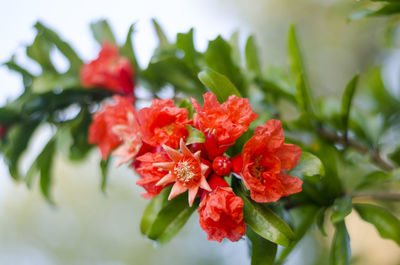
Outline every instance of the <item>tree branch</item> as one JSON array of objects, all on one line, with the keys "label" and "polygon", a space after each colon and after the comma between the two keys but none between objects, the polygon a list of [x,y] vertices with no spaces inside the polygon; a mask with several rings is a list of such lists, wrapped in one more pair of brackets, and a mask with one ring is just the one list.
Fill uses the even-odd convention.
[{"label": "tree branch", "polygon": [[347,139],[329,131],[325,129],[322,126],[317,129],[318,133],[321,137],[339,144],[341,145],[350,147],[362,154],[368,154],[375,165],[379,166],[382,169],[386,171],[391,171],[396,168],[391,164],[384,160],[378,150],[374,149],[371,149],[363,145],[356,141],[347,138]]}]

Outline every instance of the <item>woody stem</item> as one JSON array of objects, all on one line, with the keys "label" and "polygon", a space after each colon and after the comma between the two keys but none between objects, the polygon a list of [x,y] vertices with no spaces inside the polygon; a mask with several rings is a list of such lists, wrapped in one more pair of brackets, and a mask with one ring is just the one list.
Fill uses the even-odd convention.
[{"label": "woody stem", "polygon": [[372,149],[365,146],[356,141],[340,136],[325,129],[321,126],[317,129],[319,135],[323,138],[332,141],[341,145],[350,147],[362,154],[368,154],[372,162],[376,165],[382,169],[386,171],[391,171],[396,168],[391,164],[385,161],[382,157],[378,149]]}]

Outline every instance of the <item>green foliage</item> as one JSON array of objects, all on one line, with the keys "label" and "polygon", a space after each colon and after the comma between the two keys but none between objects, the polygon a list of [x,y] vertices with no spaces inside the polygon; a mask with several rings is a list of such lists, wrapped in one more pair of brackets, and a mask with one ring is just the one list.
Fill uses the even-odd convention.
[{"label": "green foliage", "polygon": [[373,224],[378,231],[380,235],[384,238],[390,239],[394,241],[400,246],[400,220],[393,215],[386,209],[378,206],[366,204],[355,204],[354,206],[361,218],[367,222]]},{"label": "green foliage", "polygon": [[[261,62],[254,35],[248,38],[244,47],[240,47],[238,33],[234,33],[228,42],[220,36],[209,42],[205,51],[196,50],[193,29],[177,34],[175,42],[168,39],[158,21],[152,20],[159,43],[149,63],[143,69],[139,67],[133,45],[134,25],[130,26],[124,42],[119,46],[120,54],[128,59],[134,67],[137,85],[144,88],[155,97],[165,88],[172,88],[177,106],[188,110],[189,117],[193,118],[194,110],[187,96],[193,97],[201,103],[203,95],[208,89],[216,95],[219,102],[223,103],[232,95],[247,97],[255,110],[260,116],[226,153],[232,157],[242,152],[243,145],[252,137],[257,126],[274,117],[284,117],[285,141],[299,145],[303,150],[299,163],[287,173],[303,180],[302,192],[272,203],[264,204],[253,201],[238,178],[231,177],[232,186],[236,195],[241,197],[244,203],[244,216],[247,226],[247,238],[253,265],[282,264],[314,225],[326,236],[325,228],[329,223],[336,228],[331,248],[330,264],[349,264],[351,256],[348,233],[344,221],[354,208],[365,221],[374,225],[382,237],[393,240],[400,245],[400,221],[384,207],[365,204],[353,204],[352,200],[368,189],[371,200],[380,200],[374,192],[381,191],[390,192],[398,188],[393,183],[399,180],[400,150],[398,143],[387,143],[398,130],[396,126],[400,120],[400,103],[387,88],[382,80],[381,67],[375,64],[368,72],[357,75],[348,83],[341,98],[329,99],[319,98],[314,95],[309,81],[313,73],[308,72],[295,26],[290,26],[287,43],[289,63],[287,67],[271,67]],[[17,63],[14,57],[3,65],[21,75],[25,90],[20,97],[0,108],[0,124],[6,128],[6,133],[0,141],[0,150],[13,178],[25,181],[29,187],[33,185],[35,176],[39,175],[39,187],[45,198],[51,203],[52,169],[54,158],[58,150],[72,161],[83,161],[92,149],[92,145],[88,144],[88,130],[94,112],[104,100],[113,94],[100,88],[84,88],[80,82],[79,71],[83,63],[76,51],[54,31],[38,22],[35,26],[37,33],[31,45],[26,48],[26,55],[41,67],[41,75],[34,75]],[[199,201],[189,208],[186,193],[171,200],[167,199],[171,189],[167,188],[150,201],[143,215],[140,227],[142,234],[160,244],[170,241],[179,231],[197,208]],[[20,171],[20,161],[36,129],[40,124],[50,124],[54,135],[34,160],[26,175]],[[107,21],[101,20],[91,24],[93,36],[98,43],[118,44]],[[353,16],[366,16],[388,15],[399,11],[397,1],[376,1],[381,3],[381,8]],[[51,55],[54,48],[64,55],[70,64],[68,71],[61,73],[57,71]],[[205,142],[205,135],[189,123],[187,144]],[[110,157],[100,162],[101,174],[101,190],[105,192],[110,161]],[[358,98],[369,104],[363,105],[353,99],[357,88]],[[66,115],[71,107],[77,110],[75,115]],[[277,244],[283,246],[277,257]],[[354,185],[348,185],[349,179],[354,181]]]}]

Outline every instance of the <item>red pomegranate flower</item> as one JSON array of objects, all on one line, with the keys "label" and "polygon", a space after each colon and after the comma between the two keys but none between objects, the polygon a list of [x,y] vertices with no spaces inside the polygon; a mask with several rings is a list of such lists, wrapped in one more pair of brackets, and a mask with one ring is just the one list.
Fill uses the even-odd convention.
[{"label": "red pomegranate flower", "polygon": [[140,161],[139,165],[136,169],[137,172],[142,178],[137,181],[136,184],[143,187],[147,192],[140,195],[147,199],[151,199],[157,195],[166,187],[161,185],[156,185],[164,176],[168,174],[168,171],[160,168],[153,165],[153,163],[167,162],[171,162],[171,160],[167,154],[163,151],[155,153],[149,152],[143,155],[136,158],[136,160]]},{"label": "red pomegranate flower", "polygon": [[114,126],[127,126],[132,120],[129,116],[134,116],[135,110],[133,105],[131,99],[130,99],[115,95],[113,98],[114,103],[105,104],[103,108],[94,114],[93,121],[89,128],[89,143],[94,144],[98,144],[102,154],[102,158],[105,159],[108,157],[109,153],[122,143],[122,141],[118,135],[117,136],[114,130],[113,131]]},{"label": "red pomegranate flower", "polygon": [[200,159],[200,150],[194,154],[187,148],[182,138],[180,144],[181,153],[169,146],[163,145],[164,150],[172,160],[172,162],[153,163],[153,165],[162,169],[168,170],[170,172],[157,183],[158,186],[164,186],[174,182],[171,192],[169,196],[169,200],[188,190],[188,197],[189,205],[192,206],[198,191],[200,187],[205,190],[211,191],[206,179],[205,174],[208,168],[208,166],[202,163]]},{"label": "red pomegranate flower", "polygon": [[102,46],[102,48],[97,59],[96,59],[82,66],[80,75],[83,85],[88,87],[99,86],[108,89],[112,91],[129,95],[133,95],[134,83],[133,84],[134,70],[128,59],[120,56],[119,55],[118,47],[105,42]]},{"label": "red pomegranate flower", "polygon": [[215,175],[214,175],[209,178],[209,184],[213,191],[205,195],[202,199],[198,211],[200,218],[200,225],[207,234],[208,241],[209,240],[221,242],[223,238],[227,238],[233,242],[238,240],[244,236],[246,231],[246,225],[243,218],[243,202],[241,198],[235,195],[224,179]]},{"label": "red pomegranate flower", "polygon": [[258,115],[252,111],[248,99],[240,98],[234,95],[230,96],[227,101],[222,104],[218,102],[216,97],[213,93],[209,92],[203,95],[204,101],[204,107],[200,106],[195,99],[191,98],[196,113],[194,117],[194,123],[196,127],[206,134],[207,138],[207,142],[205,144],[207,151],[212,153],[211,156],[216,156],[224,153],[229,146],[233,145],[237,138],[239,138],[247,129],[251,122],[255,120]]},{"label": "red pomegranate flower", "polygon": [[178,147],[180,139],[185,139],[188,134],[186,127],[188,120],[188,109],[175,107],[173,100],[169,99],[154,99],[150,107],[142,108],[138,113],[138,118],[141,125],[141,130],[143,141],[153,146],[160,146],[164,144],[174,148]]},{"label": "red pomegranate flower", "polygon": [[257,202],[270,202],[279,200],[283,196],[287,196],[302,191],[302,180],[296,177],[291,176],[285,173],[296,165],[300,159],[301,153],[301,148],[292,144],[284,144],[284,139],[282,125],[279,120],[269,120],[266,124],[258,127],[255,131],[254,135],[244,146],[242,156],[243,162],[243,166],[241,174],[243,178],[245,185],[250,191],[252,199]]}]

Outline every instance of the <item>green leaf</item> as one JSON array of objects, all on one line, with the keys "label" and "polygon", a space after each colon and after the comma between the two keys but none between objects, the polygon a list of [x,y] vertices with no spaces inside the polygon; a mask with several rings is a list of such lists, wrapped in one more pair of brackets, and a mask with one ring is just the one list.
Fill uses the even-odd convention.
[{"label": "green leaf", "polygon": [[[297,36],[296,29],[295,25],[291,25],[289,29],[288,36],[288,41],[287,46],[289,58],[290,69],[293,77],[296,78],[301,75],[306,75],[303,59]],[[305,81],[306,84],[308,80],[304,77]]]},{"label": "green leaf", "polygon": [[0,107],[0,124],[4,126],[5,125],[11,125],[11,124],[19,122],[21,119],[21,113],[18,112],[10,108],[6,107],[2,107],[1,109]]},{"label": "green leaf", "polygon": [[155,30],[158,37],[159,43],[159,47],[165,47],[163,48],[170,46],[170,44],[166,35],[161,27],[158,22],[154,19],[152,19],[153,26]]},{"label": "green leaf", "polygon": [[377,10],[367,15],[370,16],[383,16],[392,15],[400,13],[400,3],[392,3],[390,4],[384,5],[384,6]]},{"label": "green leaf", "polygon": [[93,35],[97,42],[101,45],[105,42],[116,45],[117,44],[113,33],[111,29],[111,28],[106,20],[100,20],[90,24],[90,28]]},{"label": "green leaf", "polygon": [[337,198],[334,202],[333,207],[332,205],[333,212],[331,216],[331,220],[333,223],[337,223],[343,221],[345,217],[351,213],[352,209],[352,198],[348,196],[342,196],[344,197]]},{"label": "green leaf", "polygon": [[255,232],[262,237],[270,241],[283,246],[289,246],[290,242],[295,239],[295,235],[289,225],[287,224],[269,208],[262,204],[257,203],[248,198],[239,188],[235,189],[235,193],[243,199],[244,205],[243,209],[244,213],[244,219],[246,223]]},{"label": "green leaf", "polygon": [[227,77],[234,85],[243,95],[247,95],[247,88],[242,74],[239,67],[235,63],[233,59],[232,50],[228,42],[224,40],[220,35],[214,40],[210,41],[207,49],[204,55],[205,60],[207,67]]},{"label": "green leaf", "polygon": [[199,69],[196,62],[197,62],[199,55],[195,48],[194,44],[193,35],[194,31],[192,27],[187,33],[178,33],[177,36],[176,47],[184,52],[184,59],[187,64],[193,71],[197,72],[200,70]]},{"label": "green leaf", "polygon": [[186,127],[188,131],[189,134],[186,140],[186,144],[200,143],[204,143],[206,139],[203,133],[199,130],[190,125],[186,125]]},{"label": "green leaf", "polygon": [[400,166],[400,146],[397,146],[397,147],[394,152],[390,153],[389,156],[390,159],[398,165],[396,166]]},{"label": "green leaf", "polygon": [[11,127],[7,134],[7,143],[4,149],[4,159],[9,169],[10,174],[13,178],[17,180],[22,179],[19,170],[19,160],[23,152],[24,152],[28,145],[31,137],[38,125],[38,121],[32,121],[27,123],[15,125]]},{"label": "green leaf", "polygon": [[390,213],[390,212],[383,208],[378,206],[366,204],[354,204],[354,207],[362,219],[367,222],[373,224],[378,231],[380,235],[384,238],[394,240],[400,247],[400,220]]},{"label": "green leaf", "polygon": [[131,62],[135,69],[136,73],[140,71],[140,68],[137,61],[134,48],[132,42],[132,35],[134,32],[134,24],[132,24],[129,28],[127,36],[124,44],[120,49],[120,51],[121,55],[129,59],[130,63]]},{"label": "green leaf", "polygon": [[185,193],[167,202],[160,212],[157,215],[147,235],[151,239],[156,241],[160,244],[164,244],[171,240],[176,234],[184,225],[192,214],[197,208],[197,203],[190,207],[189,208],[187,197],[187,193]]},{"label": "green leaf", "polygon": [[189,114],[189,119],[192,119],[194,113],[194,109],[192,104],[191,103],[188,99],[183,99],[179,102],[178,107],[181,108],[186,108],[188,110]]},{"label": "green leaf", "polygon": [[71,88],[75,88],[80,86],[80,82],[79,78],[76,74],[72,74],[68,72],[64,74],[57,74],[48,72],[44,72],[43,74],[33,79],[31,90],[36,93],[40,93],[47,92],[53,90],[62,90]]},{"label": "green leaf", "polygon": [[41,191],[44,196],[49,203],[54,204],[51,198],[50,192],[51,188],[52,180],[52,169],[53,163],[56,147],[56,139],[54,136],[45,146],[30,167],[27,173],[25,181],[29,189],[32,185],[33,178],[36,172],[39,172],[40,181],[39,182]]},{"label": "green leaf", "polygon": [[335,226],[336,229],[334,237],[331,248],[330,259],[330,264],[333,265],[349,265],[350,263],[351,256],[350,241],[348,233],[344,221],[337,223]]},{"label": "green leaf", "polygon": [[38,32],[32,44],[26,48],[26,52],[27,56],[39,63],[41,67],[42,67],[44,71],[56,72],[56,71],[52,62],[50,58],[50,52],[52,48],[52,45],[44,38],[43,33],[39,32]]},{"label": "green leaf", "polygon": [[327,234],[324,225],[325,225],[325,221],[326,209],[328,208],[324,207],[321,207],[317,214],[316,219],[316,223],[321,233],[325,236],[327,236]]},{"label": "green leaf", "polygon": [[290,243],[290,245],[285,248],[280,252],[278,260],[283,262],[286,258],[292,251],[298,243],[304,236],[314,222],[319,209],[313,205],[305,205],[293,210],[295,215],[293,219],[297,224],[295,227],[295,233],[296,239]]},{"label": "green leaf", "polygon": [[109,165],[111,158],[111,156],[108,156],[107,159],[103,160],[100,161],[101,177],[101,182],[100,187],[103,193],[105,194],[108,181],[108,171]]},{"label": "green leaf", "polygon": [[143,235],[147,235],[149,233],[152,226],[159,212],[160,212],[167,201],[171,188],[165,188],[155,197],[151,199],[144,212],[142,217],[140,226],[141,232]]},{"label": "green leaf", "polygon": [[299,107],[302,112],[309,115],[313,116],[314,114],[313,105],[308,86],[306,85],[303,74],[299,74],[296,84],[296,100]]},{"label": "green leaf", "polygon": [[250,36],[247,40],[245,47],[245,55],[246,67],[256,76],[261,76],[262,73],[260,59],[259,61],[258,49],[255,42],[254,37],[255,36]]},{"label": "green leaf", "polygon": [[355,92],[359,77],[360,76],[356,75],[352,79],[347,85],[343,94],[341,106],[341,113],[343,130],[345,139],[347,139],[349,123],[350,112],[351,108],[352,100],[355,93]]},{"label": "green leaf", "polygon": [[277,245],[267,240],[260,236],[256,233],[249,227],[247,227],[246,232],[247,237],[251,243],[249,247],[251,255],[251,265],[274,265],[275,258],[277,251]]},{"label": "green leaf", "polygon": [[303,179],[303,180],[307,180],[311,182],[319,182],[322,176],[325,176],[325,170],[323,165],[320,159],[316,156],[308,152],[302,152],[301,158],[299,162],[289,173],[291,175],[299,177]]},{"label": "green leaf", "polygon": [[236,31],[232,33],[230,37],[229,42],[230,45],[232,50],[231,51],[232,59],[235,65],[241,65],[242,61],[241,56],[241,51],[239,45],[239,31]]},{"label": "green leaf", "polygon": [[206,69],[208,70],[203,71],[198,74],[198,77],[203,84],[212,92],[215,94],[219,102],[222,103],[226,101],[230,95],[235,95],[239,97],[242,97],[237,89],[230,81],[227,77],[221,74],[210,69]]},{"label": "green leaf", "polygon": [[75,72],[79,72],[82,61],[80,58],[70,45],[59,37],[57,33],[50,29],[46,27],[42,24],[42,23],[38,22],[35,24],[35,28],[39,31],[37,32],[42,32],[43,36],[50,42],[54,44],[61,53],[69,60],[70,64],[70,68]]}]

